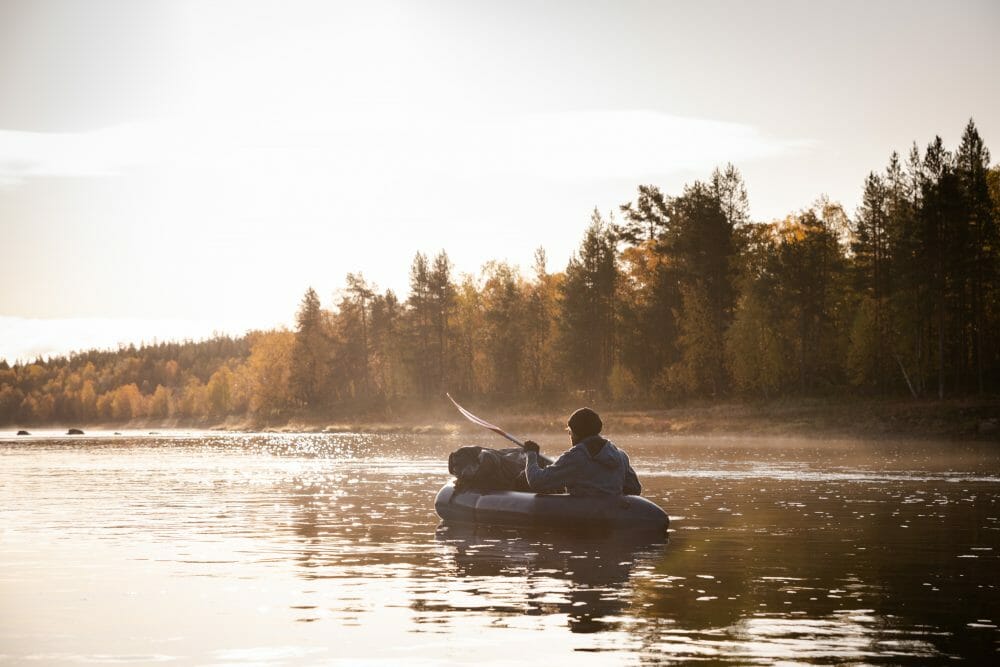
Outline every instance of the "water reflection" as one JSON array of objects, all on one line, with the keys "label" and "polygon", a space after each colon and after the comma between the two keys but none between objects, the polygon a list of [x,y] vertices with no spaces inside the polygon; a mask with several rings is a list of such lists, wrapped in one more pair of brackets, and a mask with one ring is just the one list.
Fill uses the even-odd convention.
[{"label": "water reflection", "polygon": [[[631,604],[629,585],[630,576],[636,567],[650,567],[661,558],[667,546],[665,539],[627,533],[591,535],[447,523],[441,523],[435,534],[435,539],[445,547],[445,563],[451,577],[481,580],[492,592],[505,596],[504,607],[512,612],[530,615],[562,614],[567,617],[570,630],[577,633],[589,633],[618,628],[622,614]],[[416,600],[413,608],[430,612],[435,606],[423,600]]]},{"label": "water reflection", "polygon": [[650,544],[518,529],[441,525],[433,509],[433,497],[447,477],[445,456],[460,443],[433,437],[220,434],[208,436],[31,440],[0,445],[0,661],[77,662],[97,656],[124,656],[137,663],[168,655],[174,664],[208,664],[236,660],[313,665],[316,661],[466,663],[471,655],[503,656],[520,664],[709,662],[720,663],[921,663],[958,658],[989,665],[999,654],[1000,450],[909,444],[907,448],[823,442],[810,448],[704,439],[690,442],[635,439],[623,442],[644,479],[649,497],[672,513],[670,541]]}]

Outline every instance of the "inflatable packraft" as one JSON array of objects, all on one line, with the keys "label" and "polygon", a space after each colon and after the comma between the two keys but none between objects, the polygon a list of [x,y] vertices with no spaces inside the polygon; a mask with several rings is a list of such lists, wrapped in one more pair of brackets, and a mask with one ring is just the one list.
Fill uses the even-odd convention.
[{"label": "inflatable packraft", "polygon": [[435,510],[442,519],[450,521],[496,525],[531,526],[587,530],[632,530],[665,532],[669,525],[669,517],[658,505],[640,496],[571,496],[567,494],[541,494],[521,491],[499,490],[456,489],[454,483],[448,483],[438,492],[435,502]]}]

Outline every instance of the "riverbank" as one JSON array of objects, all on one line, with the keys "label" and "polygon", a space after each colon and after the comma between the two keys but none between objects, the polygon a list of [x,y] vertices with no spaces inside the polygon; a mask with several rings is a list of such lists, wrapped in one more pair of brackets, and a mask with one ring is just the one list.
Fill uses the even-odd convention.
[{"label": "riverbank", "polygon": [[[891,399],[867,400],[831,400],[803,399],[754,403],[691,403],[667,409],[625,409],[612,407],[600,409],[608,434],[651,434],[667,436],[716,435],[763,437],[827,437],[877,439],[906,438],[1000,441],[1000,397],[940,401]],[[431,410],[410,409],[388,418],[333,419],[319,415],[301,415],[288,420],[270,422],[239,416],[218,420],[134,420],[128,423],[47,425],[43,428],[122,430],[195,429],[223,431],[300,432],[340,432],[474,434],[482,431],[450,410],[437,407]],[[514,434],[545,434],[562,433],[571,406],[541,410],[486,408],[471,404],[467,407]],[[32,429],[13,425],[2,430]]]},{"label": "riverbank", "polygon": [[[666,436],[702,435],[768,437],[837,437],[874,439],[905,438],[969,440],[1000,440],[1000,398],[941,401],[888,400],[868,401],[842,401],[800,400],[760,403],[719,403],[689,404],[673,408],[634,410],[612,408],[600,410],[608,434],[658,434]],[[573,408],[567,407],[561,410],[539,412],[492,410],[479,415],[513,433],[563,433],[566,418]],[[322,429],[466,433],[482,432],[480,428],[460,418],[449,417],[438,423],[428,423],[412,418],[396,424],[325,424]],[[320,426],[316,424],[288,424],[293,430]]]}]

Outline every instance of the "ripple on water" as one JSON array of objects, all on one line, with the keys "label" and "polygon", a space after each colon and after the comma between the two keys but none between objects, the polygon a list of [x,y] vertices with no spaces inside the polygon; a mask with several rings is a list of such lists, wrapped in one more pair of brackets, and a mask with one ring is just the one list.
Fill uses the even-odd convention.
[{"label": "ripple on water", "polygon": [[653,439],[624,439],[649,496],[672,513],[669,543],[630,543],[552,533],[439,525],[431,501],[447,477],[445,455],[464,440],[449,437],[297,434],[165,434],[156,436],[0,442],[0,599],[17,601],[16,613],[1,607],[0,644],[15,661],[69,662],[87,659],[143,663],[169,659],[180,665],[231,662],[416,662],[461,664],[470,655],[505,655],[521,662],[557,664],[590,655],[604,662],[708,659],[718,662],[918,662],[948,657],[993,658],[1000,638],[995,577],[1000,541],[996,454],[966,455],[960,465],[933,464],[917,443],[913,459],[898,451],[883,459],[870,447],[864,459],[846,445],[812,449],[726,445],[667,447]]}]

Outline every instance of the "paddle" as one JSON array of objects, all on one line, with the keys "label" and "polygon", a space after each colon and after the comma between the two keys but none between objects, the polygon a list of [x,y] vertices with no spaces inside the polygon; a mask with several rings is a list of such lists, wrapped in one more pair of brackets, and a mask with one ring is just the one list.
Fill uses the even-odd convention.
[{"label": "paddle", "polygon": [[[446,396],[466,419],[482,427],[492,431],[516,444],[523,449],[525,447],[524,443],[497,426],[486,421],[476,416],[461,406],[446,392]],[[551,460],[539,455],[539,460],[551,463]]]}]

